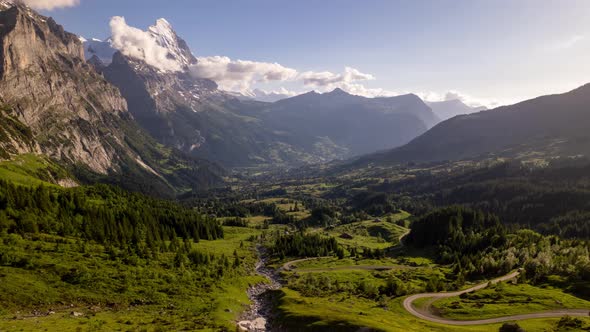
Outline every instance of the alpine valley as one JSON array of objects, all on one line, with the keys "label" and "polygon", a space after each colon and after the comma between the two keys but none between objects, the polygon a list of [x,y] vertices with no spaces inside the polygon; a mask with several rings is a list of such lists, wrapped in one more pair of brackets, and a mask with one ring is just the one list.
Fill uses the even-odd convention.
[{"label": "alpine valley", "polygon": [[[578,331],[590,331],[590,85],[492,109],[468,102],[460,95],[448,94],[445,100],[427,100],[425,93],[392,93],[377,89],[363,89],[354,81],[375,79],[347,66],[345,74],[299,72],[276,64],[265,64],[306,80],[325,83],[326,88],[297,94],[283,89],[272,92],[223,89],[226,82],[202,74],[207,58],[196,55],[166,19],[159,19],[145,30],[129,27],[123,17],[111,17],[111,37],[91,40],[69,32],[44,13],[60,7],[81,6],[92,1],[0,1],[0,331]],[[260,64],[238,60],[226,68],[232,78]],[[167,2],[166,9],[184,10],[177,2]],[[258,81],[272,81],[276,73]]]}]

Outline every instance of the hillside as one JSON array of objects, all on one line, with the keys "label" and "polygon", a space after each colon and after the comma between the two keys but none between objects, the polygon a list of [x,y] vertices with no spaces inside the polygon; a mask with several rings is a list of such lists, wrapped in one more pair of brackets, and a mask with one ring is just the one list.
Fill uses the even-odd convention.
[{"label": "hillside", "polygon": [[587,129],[590,122],[590,85],[586,85],[572,91],[562,94],[544,96],[509,106],[500,107],[492,110],[456,117],[441,123],[403,147],[386,152],[363,157],[356,164],[376,163],[419,162],[466,159],[492,155],[511,157],[518,157],[526,155],[564,156],[587,155],[590,144],[590,134]]},{"label": "hillside", "polygon": [[403,145],[422,133],[439,121],[427,105],[415,95],[407,95],[385,98],[367,98],[349,94],[339,88],[331,92],[322,94],[313,92],[279,101],[268,106],[261,117],[272,129],[295,134],[290,137],[297,144],[305,146],[309,149],[318,148],[317,141],[320,136],[342,149],[341,157],[349,157]]},{"label": "hillside", "polygon": [[210,163],[189,159],[170,149],[160,147],[138,127],[127,109],[127,104],[117,88],[110,84],[89,65],[85,62],[83,46],[78,37],[67,32],[51,18],[42,16],[24,5],[10,5],[1,3],[0,17],[0,99],[2,123],[0,130],[0,158],[7,159],[26,153],[46,156],[67,167],[80,181],[99,180],[122,184],[131,189],[168,195],[175,192],[208,187],[219,182],[220,169]]}]

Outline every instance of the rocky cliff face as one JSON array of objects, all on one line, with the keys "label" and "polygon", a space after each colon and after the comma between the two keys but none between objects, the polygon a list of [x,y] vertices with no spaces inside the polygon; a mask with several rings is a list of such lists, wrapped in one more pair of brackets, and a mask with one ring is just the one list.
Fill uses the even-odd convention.
[{"label": "rocky cliff face", "polygon": [[180,109],[196,111],[202,109],[203,100],[206,96],[216,93],[217,86],[213,81],[192,79],[187,73],[167,72],[162,72],[138,60],[123,56],[119,51],[113,57],[112,63],[107,67],[99,68],[110,82],[119,88],[129,105],[129,109],[139,123],[161,142],[187,152],[200,147],[205,141],[199,130],[194,127],[184,131],[181,127],[183,122],[175,121],[175,113]]},{"label": "rocky cliff face", "polygon": [[178,71],[164,71],[149,65],[145,61],[128,56],[116,51],[110,61],[102,61],[101,55],[109,52],[96,52],[97,48],[104,51],[108,46],[108,41],[101,45],[86,43],[87,47],[86,58],[109,82],[118,87],[128,104],[129,110],[137,121],[154,137],[163,144],[176,148],[190,155],[215,161],[229,167],[259,165],[281,165],[314,162],[325,160],[305,151],[302,147],[290,145],[288,136],[266,127],[258,117],[265,104],[256,102],[242,102],[229,94],[219,90],[213,81],[194,77],[190,73],[190,66],[197,62],[187,45],[174,31],[167,21],[161,19],[146,30],[157,43],[168,51],[168,58],[174,60],[182,70]]},{"label": "rocky cliff face", "polygon": [[[171,182],[162,175],[161,162],[170,152],[156,151],[148,136],[136,126],[132,116],[127,109],[127,103],[117,88],[108,82],[85,61],[83,45],[77,36],[67,32],[51,18],[45,17],[22,5],[10,5],[3,1],[0,5],[0,102],[3,106],[2,116],[11,119],[11,123],[3,122],[2,129],[6,136],[1,138],[5,158],[11,154],[29,153],[40,153],[66,164],[80,166],[99,175],[123,175],[131,171],[156,178],[167,187]],[[186,161],[184,166],[205,170],[196,166],[193,161]],[[207,182],[194,179],[193,184]]]},{"label": "rocky cliff face", "polygon": [[[126,103],[117,90],[96,73],[84,62],[82,45],[76,36],[66,32],[50,18],[40,16],[28,8],[19,5],[0,12],[0,98],[5,105],[10,105],[14,116],[30,129],[39,146],[31,151],[24,151],[20,148],[18,152],[40,152],[55,158],[84,164],[94,171],[105,174],[111,169],[117,168],[113,147],[105,139],[103,130],[111,125],[113,118],[119,117],[126,112]],[[113,135],[112,139],[116,142],[123,138]]]}]

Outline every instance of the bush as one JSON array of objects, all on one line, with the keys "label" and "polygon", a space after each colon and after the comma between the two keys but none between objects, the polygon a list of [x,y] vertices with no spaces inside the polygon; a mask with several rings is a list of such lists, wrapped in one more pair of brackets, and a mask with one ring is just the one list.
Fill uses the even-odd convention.
[{"label": "bush", "polygon": [[525,332],[525,330],[518,325],[519,324],[512,322],[508,322],[510,323],[505,323],[500,327],[499,331],[502,332]]},{"label": "bush", "polygon": [[563,316],[557,323],[557,327],[560,328],[570,328],[579,329],[581,328],[583,324],[582,320],[568,316]]}]

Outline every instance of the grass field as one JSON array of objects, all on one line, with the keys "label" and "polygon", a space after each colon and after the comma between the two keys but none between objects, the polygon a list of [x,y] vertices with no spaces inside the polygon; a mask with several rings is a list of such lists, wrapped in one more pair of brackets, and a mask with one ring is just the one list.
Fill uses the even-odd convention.
[{"label": "grass field", "polygon": [[[326,231],[329,235],[336,237],[339,243],[346,246],[350,246],[360,248],[383,249],[399,244],[399,237],[407,231],[406,229],[395,224],[383,221],[377,222],[373,220],[367,220],[359,222],[337,226],[330,230]],[[343,234],[350,235],[351,239],[342,237]]]},{"label": "grass field", "polygon": [[60,167],[42,157],[30,154],[25,154],[17,156],[10,160],[0,162],[0,179],[10,181],[16,184],[28,186],[36,186],[41,185],[54,186],[53,181],[67,178],[67,172]]},{"label": "grass field", "polygon": [[514,285],[510,283],[501,283],[476,292],[459,297],[454,297],[438,300],[432,303],[434,310],[443,317],[462,320],[468,320],[476,318],[481,319],[543,311],[558,309],[586,309],[590,310],[590,302],[566,293],[558,289],[549,287],[545,288],[536,287],[526,284],[522,284]]},{"label": "grass field", "polygon": [[395,222],[406,219],[411,215],[404,211],[403,212],[380,218],[374,218],[367,220],[341,225],[326,229],[316,229],[312,232],[320,232],[326,235],[335,237],[340,244],[346,247],[377,249],[384,249],[392,247],[399,243],[399,237],[408,231],[406,228],[397,225]]},{"label": "grass field", "polygon": [[323,269],[338,268],[350,266],[390,266],[399,265],[399,261],[394,258],[372,259],[362,259],[346,258],[342,259],[334,258],[317,258],[319,259],[307,260],[296,264],[292,267],[298,271],[302,271],[310,269]]},{"label": "grass field", "polygon": [[[346,296],[336,295],[329,297],[306,297],[293,290],[282,290],[277,293],[277,303],[280,314],[280,323],[287,325],[296,330],[317,331],[355,331],[366,327],[381,331],[439,331],[444,332],[467,331],[479,332],[498,331],[502,324],[494,324],[479,326],[452,326],[435,324],[420,320],[406,312],[401,305],[402,299],[386,300],[379,304],[363,298],[350,298]],[[557,331],[556,326],[559,319],[533,319],[517,323],[528,332]],[[587,327],[590,323],[590,318],[582,318]]]},{"label": "grass field", "polygon": [[[103,246],[83,242],[79,240],[47,235],[23,238],[15,234],[0,236],[0,331],[126,331],[217,330],[224,328],[233,330],[236,319],[249,304],[246,291],[249,286],[265,280],[252,272],[256,260],[253,244],[249,239],[260,234],[261,230],[226,227],[224,240],[201,241],[192,245],[200,251],[232,257],[235,250],[241,258],[243,268],[226,272],[220,278],[214,270],[208,271],[172,267],[174,253],[160,253],[151,258],[123,257],[112,258]],[[77,318],[72,312],[81,314]]]}]

